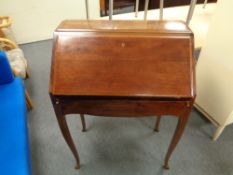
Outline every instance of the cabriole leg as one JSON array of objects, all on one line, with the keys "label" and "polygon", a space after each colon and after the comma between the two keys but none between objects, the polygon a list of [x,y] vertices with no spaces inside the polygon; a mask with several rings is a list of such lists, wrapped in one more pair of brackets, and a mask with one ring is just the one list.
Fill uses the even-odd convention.
[{"label": "cabriole leg", "polygon": [[184,115],[179,118],[177,126],[171,142],[168,149],[165,159],[165,162],[163,168],[165,169],[169,169],[169,167],[168,162],[171,156],[171,155],[180,139],[182,135],[189,117],[189,112],[186,112]]},{"label": "cabriole leg", "polygon": [[154,126],[154,131],[159,132],[159,128],[161,116],[157,116],[159,117],[156,117],[155,128]]},{"label": "cabriole leg", "polygon": [[86,126],[84,114],[80,114],[80,116],[82,124],[82,131],[85,132],[86,130]]},{"label": "cabriole leg", "polygon": [[72,152],[74,156],[76,161],[76,165],[75,167],[76,169],[80,169],[80,163],[79,156],[74,143],[72,138],[67,124],[66,119],[64,115],[56,115],[57,117],[58,123],[63,136],[68,145]]}]

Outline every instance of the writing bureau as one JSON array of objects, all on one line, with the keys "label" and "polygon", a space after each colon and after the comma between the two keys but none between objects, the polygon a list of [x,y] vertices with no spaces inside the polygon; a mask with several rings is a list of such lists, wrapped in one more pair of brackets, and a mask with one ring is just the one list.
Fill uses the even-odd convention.
[{"label": "writing bureau", "polygon": [[192,108],[195,95],[194,62],[193,55],[193,35],[189,28],[182,22],[172,21],[92,21],[64,20],[58,27],[54,33],[50,86],[49,91],[51,99],[61,131],[76,160],[76,168],[80,168],[80,163],[78,153],[69,131],[65,116],[68,114],[80,114],[84,131],[85,125],[84,114],[101,116],[122,117],[134,117],[159,116],[156,125],[158,128],[161,115],[172,115],[178,117],[178,124],[168,149],[165,159],[164,168],[168,169],[168,162],[172,153],[180,139],[186,125],[189,114]]}]

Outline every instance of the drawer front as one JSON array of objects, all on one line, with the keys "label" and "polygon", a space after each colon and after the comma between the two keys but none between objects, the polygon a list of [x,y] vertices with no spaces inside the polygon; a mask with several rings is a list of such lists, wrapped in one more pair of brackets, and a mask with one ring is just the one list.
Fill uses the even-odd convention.
[{"label": "drawer front", "polygon": [[136,100],[128,99],[77,99],[59,99],[59,104],[61,105],[62,113],[65,114],[73,114],[77,113],[82,114],[87,114],[100,116],[125,117],[138,117],[158,115],[170,115],[181,116],[184,111],[192,109],[192,101],[162,101],[150,100],[146,100],[134,99]]}]

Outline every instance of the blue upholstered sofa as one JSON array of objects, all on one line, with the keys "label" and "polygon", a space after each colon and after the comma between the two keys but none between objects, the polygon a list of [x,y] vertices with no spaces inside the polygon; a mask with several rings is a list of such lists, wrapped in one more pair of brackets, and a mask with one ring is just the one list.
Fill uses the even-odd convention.
[{"label": "blue upholstered sofa", "polygon": [[21,78],[14,77],[5,53],[0,50],[0,175],[30,175],[31,173],[29,153],[28,133],[27,124],[27,116],[25,102],[25,95],[23,83]]}]

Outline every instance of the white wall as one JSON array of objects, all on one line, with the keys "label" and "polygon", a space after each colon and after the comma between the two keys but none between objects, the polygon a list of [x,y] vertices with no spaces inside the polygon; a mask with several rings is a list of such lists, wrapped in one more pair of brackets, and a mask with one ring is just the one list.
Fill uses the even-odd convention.
[{"label": "white wall", "polygon": [[[85,0],[1,0],[0,5],[0,16],[4,15],[11,16],[13,20],[12,30],[18,43],[25,43],[37,41],[52,38],[53,32],[60,22],[65,19],[86,19]],[[99,0],[89,0],[90,16],[93,20],[99,17]]]}]

